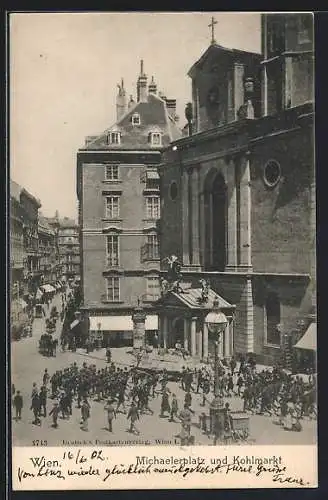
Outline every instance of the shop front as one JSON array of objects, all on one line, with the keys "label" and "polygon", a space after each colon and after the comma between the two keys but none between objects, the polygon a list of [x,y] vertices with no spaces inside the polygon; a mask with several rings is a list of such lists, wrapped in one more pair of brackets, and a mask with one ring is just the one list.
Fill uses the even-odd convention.
[{"label": "shop front", "polygon": [[[116,347],[133,346],[133,329],[134,327],[131,315],[113,315],[111,316],[90,316],[90,326],[89,337],[92,339],[96,339],[101,342],[103,347]],[[158,331],[158,316],[152,314],[146,316],[145,326],[146,332],[146,343],[151,344],[154,336]]]}]

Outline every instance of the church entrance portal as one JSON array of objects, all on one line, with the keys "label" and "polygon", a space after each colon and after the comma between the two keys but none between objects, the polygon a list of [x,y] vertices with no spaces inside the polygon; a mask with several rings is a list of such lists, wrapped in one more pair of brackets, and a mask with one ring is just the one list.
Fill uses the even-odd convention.
[{"label": "church entrance portal", "polygon": [[227,215],[226,184],[223,176],[220,171],[215,174],[210,173],[206,182],[205,195],[205,244],[206,248],[205,255],[205,269],[209,270],[224,271],[226,266],[227,242]]}]

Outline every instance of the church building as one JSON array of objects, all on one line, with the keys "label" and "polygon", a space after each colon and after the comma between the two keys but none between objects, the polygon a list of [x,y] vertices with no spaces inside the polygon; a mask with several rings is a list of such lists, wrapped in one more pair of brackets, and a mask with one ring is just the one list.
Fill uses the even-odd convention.
[{"label": "church building", "polygon": [[[226,357],[241,353],[255,353],[261,362],[271,362],[279,356],[282,350],[290,348],[306,330],[315,309],[315,185],[313,131],[314,104],[313,83],[313,20],[311,14],[262,14],[262,54],[222,47],[213,38],[211,45],[189,71],[192,88],[192,102],[186,107],[189,135],[172,142],[163,154],[160,169],[162,202],[161,231],[161,259],[174,254],[181,262],[182,290],[164,294],[158,304],[161,320],[161,342],[171,347],[178,340],[183,342],[191,353],[205,359],[208,354],[208,335],[204,319],[216,298],[230,321],[221,340],[221,355]],[[206,301],[200,300],[200,280],[205,280],[211,289]]]}]

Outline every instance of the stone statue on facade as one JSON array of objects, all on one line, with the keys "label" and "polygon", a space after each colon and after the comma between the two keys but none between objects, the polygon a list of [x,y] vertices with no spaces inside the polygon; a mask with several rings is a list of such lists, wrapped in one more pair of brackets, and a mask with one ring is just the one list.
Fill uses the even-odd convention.
[{"label": "stone statue on facade", "polygon": [[168,263],[169,266],[167,272],[167,279],[161,279],[162,291],[164,294],[170,291],[173,291],[177,293],[181,293],[184,291],[180,285],[182,279],[181,268],[181,264],[179,261],[177,256],[173,255],[171,257],[167,257],[163,260]]},{"label": "stone statue on facade", "polygon": [[201,296],[199,300],[202,303],[206,303],[208,300],[209,296],[209,292],[210,286],[208,281],[204,279],[200,279],[199,282],[202,288],[201,292]]}]

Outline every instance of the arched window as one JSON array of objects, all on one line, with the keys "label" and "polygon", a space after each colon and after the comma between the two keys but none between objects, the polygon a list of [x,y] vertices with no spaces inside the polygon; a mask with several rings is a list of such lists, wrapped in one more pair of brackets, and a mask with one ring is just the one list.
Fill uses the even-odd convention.
[{"label": "arched window", "polygon": [[265,307],[265,323],[266,343],[274,345],[280,345],[280,337],[279,326],[281,319],[280,302],[278,297],[276,293],[270,292],[266,298]]}]

